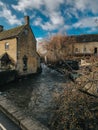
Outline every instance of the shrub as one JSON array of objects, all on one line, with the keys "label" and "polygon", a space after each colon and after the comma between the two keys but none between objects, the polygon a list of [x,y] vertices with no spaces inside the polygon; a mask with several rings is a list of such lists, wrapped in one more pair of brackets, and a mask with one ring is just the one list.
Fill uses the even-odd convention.
[{"label": "shrub", "polygon": [[57,102],[57,106],[54,112],[53,116],[51,120],[51,129],[54,130],[97,130],[98,128],[98,98],[85,94],[81,92],[76,89],[72,89],[71,85],[70,87],[68,87],[60,97],[58,101]]}]

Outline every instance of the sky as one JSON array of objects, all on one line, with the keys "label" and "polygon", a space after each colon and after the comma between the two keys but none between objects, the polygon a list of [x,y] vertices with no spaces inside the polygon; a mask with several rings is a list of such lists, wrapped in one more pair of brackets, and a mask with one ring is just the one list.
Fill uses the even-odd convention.
[{"label": "sky", "polygon": [[92,34],[98,34],[98,0],[0,0],[0,25],[3,25],[5,30],[19,26],[23,24],[24,24],[24,16],[30,16],[30,25],[33,31],[36,38],[39,39],[49,37],[56,34],[61,33],[65,35],[73,35]]}]

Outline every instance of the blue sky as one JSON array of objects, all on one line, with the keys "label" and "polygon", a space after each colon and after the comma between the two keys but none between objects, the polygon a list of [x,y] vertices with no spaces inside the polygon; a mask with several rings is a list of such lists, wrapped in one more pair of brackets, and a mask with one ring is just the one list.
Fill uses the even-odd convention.
[{"label": "blue sky", "polygon": [[0,25],[3,25],[5,30],[21,25],[24,23],[24,16],[28,15],[29,17],[30,15],[30,24],[35,35],[35,37],[39,39],[42,38],[48,37],[57,33],[61,33],[66,35],[70,35],[89,34],[93,34],[98,33],[98,0],[0,0]]}]

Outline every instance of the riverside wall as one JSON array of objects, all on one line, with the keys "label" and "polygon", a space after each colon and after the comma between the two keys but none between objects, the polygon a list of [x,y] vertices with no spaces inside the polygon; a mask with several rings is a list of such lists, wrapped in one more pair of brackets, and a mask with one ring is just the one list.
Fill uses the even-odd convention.
[{"label": "riverside wall", "polygon": [[9,118],[15,123],[23,130],[49,130],[49,129],[36,120],[35,119],[31,119],[22,113],[22,111],[21,111],[15,106],[11,103],[12,102],[8,100],[5,96],[1,95],[0,96],[0,111],[1,111],[7,115],[8,117]]}]

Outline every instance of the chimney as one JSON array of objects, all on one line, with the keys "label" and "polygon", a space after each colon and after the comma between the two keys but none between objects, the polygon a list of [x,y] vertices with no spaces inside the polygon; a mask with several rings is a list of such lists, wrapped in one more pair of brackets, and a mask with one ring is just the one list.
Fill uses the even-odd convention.
[{"label": "chimney", "polygon": [[29,16],[25,16],[24,19],[25,21],[25,25],[29,25]]},{"label": "chimney", "polygon": [[0,26],[0,32],[4,31],[3,30],[3,26],[1,24]]}]

